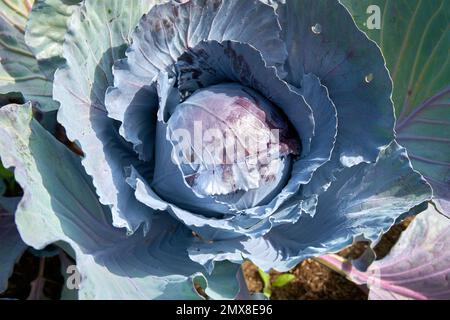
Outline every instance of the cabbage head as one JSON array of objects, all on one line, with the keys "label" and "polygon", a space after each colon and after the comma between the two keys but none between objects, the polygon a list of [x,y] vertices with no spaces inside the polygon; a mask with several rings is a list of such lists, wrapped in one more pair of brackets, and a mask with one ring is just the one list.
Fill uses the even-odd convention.
[{"label": "cabbage head", "polygon": [[[339,1],[323,0],[190,0],[178,1],[156,0],[38,0],[33,6],[28,23],[0,16],[2,41],[10,43],[2,48],[3,70],[18,79],[13,87],[0,86],[4,92],[21,92],[24,104],[7,104],[0,109],[0,151],[3,164],[13,170],[24,194],[13,213],[20,237],[26,245],[39,249],[55,243],[70,252],[82,277],[78,295],[82,299],[201,299],[193,284],[203,285],[209,298],[238,298],[240,263],[248,259],[264,270],[288,271],[304,259],[338,251],[360,239],[376,242],[395,222],[424,210],[431,197],[431,186],[412,167],[406,150],[395,141],[392,82],[379,47],[358,29],[348,11]],[[52,125],[44,125],[36,114],[50,115],[57,112],[57,119],[83,156],[77,155],[54,137]],[[0,250],[13,252],[0,243]]]}]

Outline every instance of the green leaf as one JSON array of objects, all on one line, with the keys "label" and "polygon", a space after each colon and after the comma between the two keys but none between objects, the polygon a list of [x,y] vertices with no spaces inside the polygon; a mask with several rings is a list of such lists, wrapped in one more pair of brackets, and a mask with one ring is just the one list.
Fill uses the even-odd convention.
[{"label": "green leaf", "polygon": [[29,11],[27,1],[0,0],[0,94],[15,93],[21,93],[25,100],[35,102],[39,104],[39,108],[43,111],[49,111],[57,109],[58,105],[52,98],[52,82],[42,73],[34,56],[25,42],[24,36],[25,24]]},{"label": "green leaf", "polygon": [[4,168],[0,160],[0,196],[3,195],[7,192],[12,192],[16,196],[15,191],[17,191],[17,186],[16,182],[14,178],[14,173],[10,170]]},{"label": "green leaf", "polygon": [[270,275],[262,270],[263,269],[258,268],[258,272],[260,277],[263,282],[264,286],[263,290],[263,294],[268,298],[270,298],[272,292],[271,291],[271,286]]},{"label": "green leaf", "polygon": [[283,274],[277,277],[275,281],[272,284],[273,287],[282,287],[288,284],[297,278],[292,274],[286,273],[287,274]]},{"label": "green leaf", "polygon": [[2,163],[0,161],[0,179],[9,179],[14,177],[14,174],[9,170],[3,167]]},{"label": "green leaf", "polygon": [[263,269],[258,268],[258,272],[261,279],[263,281],[264,287],[270,287],[270,275],[262,270]]},{"label": "green leaf", "polygon": [[[398,140],[407,150],[415,168],[421,172],[433,186],[434,192],[445,212],[450,212],[450,91],[449,56],[448,45],[450,41],[450,1],[443,0],[342,0],[353,15],[359,27],[380,46],[384,55],[394,83],[393,99],[396,110]],[[371,5],[377,5],[381,10],[381,29],[368,30],[367,19],[372,15],[367,13],[367,8]]]},{"label": "green leaf", "polygon": [[39,62],[41,69],[49,78],[53,78],[54,71],[64,63],[63,54],[63,46],[65,35],[67,31],[70,18],[77,7],[81,0],[37,0],[34,5],[32,10],[26,27],[25,38],[27,44],[36,57]]}]

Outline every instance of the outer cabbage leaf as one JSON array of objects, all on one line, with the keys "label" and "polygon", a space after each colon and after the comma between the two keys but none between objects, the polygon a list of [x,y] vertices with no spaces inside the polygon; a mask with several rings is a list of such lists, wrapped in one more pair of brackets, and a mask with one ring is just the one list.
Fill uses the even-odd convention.
[{"label": "outer cabbage leaf", "polygon": [[38,61],[42,71],[52,80],[54,73],[58,67],[64,63],[62,56],[63,52],[62,47],[70,18],[76,7],[82,0],[37,0],[34,5],[30,14],[29,20],[26,27],[25,40]]},{"label": "outer cabbage leaf", "polygon": [[[450,40],[450,28],[448,22],[450,18],[450,9],[448,1],[443,0],[425,1],[414,0],[410,1],[366,0],[361,1],[343,0],[342,2],[349,8],[362,30],[381,47],[394,83],[393,99],[396,107],[398,140],[407,148],[414,167],[420,171],[432,185],[436,197],[442,206],[446,214],[450,215],[450,121],[450,90],[448,70],[450,58],[448,52],[448,44]],[[368,30],[365,24],[368,18],[366,11],[369,5],[378,5],[382,11],[381,29]]]},{"label": "outer cabbage leaf", "polygon": [[366,272],[362,272],[353,267],[351,263],[335,255],[329,255],[319,258],[326,264],[337,270],[356,283],[368,285],[370,290],[369,299],[378,300],[417,299],[421,300],[432,299],[450,299],[449,267],[450,263],[450,254],[448,246],[450,239],[450,220],[439,213],[434,208],[430,208],[416,217],[407,230],[403,232],[399,240],[386,257],[373,263]]},{"label": "outer cabbage leaf", "polygon": [[372,241],[377,240],[381,234],[387,231],[397,220],[404,217],[412,209],[431,199],[431,189],[428,183],[411,166],[404,148],[394,142],[382,151],[376,163],[370,164],[363,163],[340,171],[328,190],[319,196],[316,213],[313,217],[303,214],[295,224],[286,224],[275,227],[269,233],[262,237],[254,239],[243,239],[217,242],[214,247],[197,242],[190,251],[190,256],[197,261],[205,263],[218,259],[228,259],[232,261],[239,261],[247,257],[265,271],[274,268],[280,271],[287,271],[306,258],[330,252],[336,252],[353,243],[354,239],[362,237]]},{"label": "outer cabbage leaf", "polygon": [[23,33],[25,32],[25,28],[28,18],[30,11],[31,11],[34,0],[0,0],[0,16],[4,19],[11,25],[15,27],[15,28]]},{"label": "outer cabbage leaf", "polygon": [[[201,276],[202,267],[188,258],[186,248],[194,239],[191,231],[165,214],[155,215],[153,232],[144,236],[141,232],[128,237],[124,229],[117,229],[111,225],[109,209],[99,203],[90,178],[85,174],[78,157],[57,141],[32,118],[31,105],[10,105],[0,109],[0,140],[1,144],[12,143],[9,149],[2,149],[2,160],[6,167],[14,167],[16,179],[24,189],[24,195],[16,212],[16,221],[24,242],[39,250],[50,244],[58,241],[68,243],[74,249],[78,268],[83,277],[78,296],[83,299],[154,299],[158,298],[183,299],[200,298],[193,288],[193,278]],[[231,297],[237,294],[238,286],[229,284],[225,291],[220,291],[217,282],[222,277],[223,268],[218,268],[216,272],[205,278],[213,284],[211,289],[215,296]],[[229,272],[234,269],[224,268]]]},{"label": "outer cabbage leaf", "polygon": [[58,115],[58,120],[65,128],[69,139],[78,141],[85,154],[83,164],[88,174],[92,176],[95,187],[102,203],[112,207],[114,226],[125,227],[132,233],[144,222],[146,226],[144,231],[148,231],[153,210],[143,205],[135,199],[133,190],[126,182],[125,167],[132,165],[139,170],[142,166],[131,146],[122,139],[114,121],[108,117],[104,103],[105,94],[108,87],[113,85],[112,65],[117,60],[124,57],[125,47],[131,43],[131,34],[137,24],[140,17],[159,1],[151,0],[133,0],[124,5],[122,0],[106,1],[96,1],[86,0],[72,15],[63,48],[63,55],[67,63],[64,67],[57,70],[54,83],[54,98],[62,103]]},{"label": "outer cabbage leaf", "polygon": [[[300,88],[303,75],[310,73],[316,75],[328,90],[331,99],[336,106],[338,117],[338,134],[332,160],[318,170],[311,182],[306,187],[303,193],[313,195],[326,189],[335,172],[345,167],[356,165],[362,162],[374,162],[380,151],[394,139],[393,129],[394,125],[393,103],[391,99],[392,85],[384,60],[378,47],[357,28],[350,14],[338,1],[316,0],[287,0],[277,2],[277,10],[282,28],[282,38],[286,43],[288,54],[285,70],[288,74],[284,80]],[[370,74],[371,81],[365,81]]]},{"label": "outer cabbage leaf", "polygon": [[383,300],[395,298],[434,299],[450,299],[450,293],[450,254],[448,246],[450,242],[450,220],[440,214],[430,207],[430,209],[420,214],[402,235],[399,241],[394,247],[386,258],[371,265],[369,271],[372,275],[373,281],[370,285],[370,292],[369,299]]},{"label": "outer cabbage leaf", "polygon": [[[0,275],[0,293],[7,289],[8,280],[11,275],[15,262],[21,257],[27,246],[22,240],[17,230],[14,219],[14,212],[20,199],[16,198],[0,198]],[[0,179],[0,185],[2,182]]]},{"label": "outer cabbage leaf", "polygon": [[206,280],[205,288],[205,292],[210,298],[218,300],[239,298],[238,294],[248,293],[248,290],[246,284],[239,281],[241,264],[236,264],[226,261],[222,261],[217,263],[216,263],[213,271],[210,278]]},{"label": "outer cabbage leaf", "polygon": [[13,92],[22,94],[25,100],[30,100],[39,103],[39,108],[44,111],[49,111],[54,110],[58,107],[56,102],[52,100],[51,94],[52,90],[52,83],[41,72],[35,58],[25,43],[24,36],[24,31],[26,20],[31,9],[30,3],[26,0],[1,0],[0,6],[0,94],[4,94]]},{"label": "outer cabbage leaf", "polygon": [[[19,258],[20,258],[27,247],[25,243],[22,240],[15,224],[14,213],[21,198],[12,198],[2,197],[7,190],[7,183],[14,179],[14,173],[4,168],[0,161],[0,245],[0,293],[7,290],[8,280],[13,271],[14,265]],[[6,101],[0,100],[0,108],[4,106],[4,102],[14,98],[10,95],[6,95],[3,97]],[[4,146],[1,143],[0,146]]]}]

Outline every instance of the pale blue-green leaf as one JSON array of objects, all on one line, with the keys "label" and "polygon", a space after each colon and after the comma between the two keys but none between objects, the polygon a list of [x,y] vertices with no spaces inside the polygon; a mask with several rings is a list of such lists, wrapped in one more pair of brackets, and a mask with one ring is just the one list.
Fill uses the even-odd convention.
[{"label": "pale blue-green leaf", "polygon": [[0,0],[0,17],[4,19],[11,25],[15,28],[22,33],[24,33],[26,24],[28,20],[28,17],[33,5],[34,0]]},{"label": "pale blue-green leaf", "polygon": [[[279,5],[277,11],[280,15],[280,20],[283,30],[282,37],[286,42],[288,49],[289,57],[286,66],[288,74],[287,81],[300,87],[304,73],[314,73],[328,90],[330,96],[338,111],[339,125],[338,139],[340,159],[344,164],[356,164],[363,161],[375,161],[379,151],[392,140],[394,123],[392,102],[390,98],[392,90],[392,84],[381,53],[376,44],[368,39],[357,27],[348,11],[337,1],[317,0],[306,0],[302,1],[286,0],[285,4]],[[371,74],[373,78],[369,83],[365,77]],[[360,144],[355,142],[355,137],[365,142]],[[355,130],[360,133],[358,137],[354,135]]]},{"label": "pale blue-green leaf", "polygon": [[[450,3],[445,0],[435,0],[431,1],[411,0],[394,1],[386,0],[341,0],[351,12],[360,28],[381,47],[394,83],[393,99],[396,111],[398,140],[407,148],[414,167],[420,171],[432,185],[436,197],[447,215],[450,214],[450,87],[448,42],[450,42]],[[381,29],[367,29],[367,23],[370,15],[366,12],[369,5],[377,5],[381,10]]]},{"label": "pale blue-green leaf", "polygon": [[289,56],[285,68],[288,75],[285,80],[299,88],[304,74],[313,73],[327,89],[330,97],[336,107],[339,121],[336,144],[331,161],[319,169],[305,192],[309,194],[315,194],[326,188],[337,170],[364,162],[374,162],[380,150],[390,143],[394,137],[394,120],[393,105],[391,99],[392,83],[379,48],[358,29],[349,13],[338,1],[316,0],[288,0],[276,2],[282,28],[282,38],[286,43]]},{"label": "pale blue-green leaf", "polygon": [[6,18],[1,15],[0,18],[0,94],[15,93],[19,93],[27,100],[39,103],[38,107],[43,111],[49,111],[57,109],[58,105],[52,98],[52,82],[47,79],[40,71],[37,61],[25,43],[24,34],[19,30]]},{"label": "pale blue-green leaf", "polygon": [[112,64],[119,59],[123,58],[126,47],[131,43],[131,34],[142,15],[158,2],[153,0],[129,0],[125,6],[122,0],[104,1],[86,0],[73,12],[63,48],[63,54],[67,64],[55,72],[54,96],[62,105],[58,114],[58,120],[65,127],[69,139],[78,141],[85,154],[83,165],[92,178],[101,202],[106,205],[110,205],[112,209],[114,225],[118,227],[125,227],[132,232],[136,231],[142,222],[146,224],[145,231],[148,231],[153,210],[135,200],[133,189],[126,183],[125,167],[132,165],[139,169],[141,164],[137,158],[132,146],[121,138],[115,121],[109,118],[104,103],[106,89],[113,84]]},{"label": "pale blue-green leaf", "polygon": [[206,277],[206,285],[205,292],[210,298],[215,300],[234,299],[240,290],[246,289],[240,287],[240,284],[237,280],[241,268],[240,264],[236,264],[226,261],[221,261],[215,263],[214,269],[212,273]]},{"label": "pale blue-green leaf", "polygon": [[70,18],[76,7],[83,0],[36,0],[30,14],[25,33],[25,40],[31,51],[35,56],[43,73],[52,80],[55,70],[65,62],[62,56],[63,52],[62,47]]}]

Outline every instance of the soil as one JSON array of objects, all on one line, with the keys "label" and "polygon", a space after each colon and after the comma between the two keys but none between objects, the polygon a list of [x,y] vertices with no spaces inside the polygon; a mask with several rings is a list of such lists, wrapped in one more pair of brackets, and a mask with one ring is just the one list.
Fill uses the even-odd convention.
[{"label": "soil", "polygon": [[[52,300],[56,300],[60,299],[62,289],[64,280],[61,274],[60,261],[59,256],[43,258],[36,257],[30,250],[27,250],[15,266],[13,274],[9,280],[9,283],[7,291],[0,295],[0,298],[17,299],[23,300],[26,299]],[[42,265],[41,260],[44,259],[43,271],[44,286],[40,292],[34,292],[34,296],[31,296],[31,283],[38,278],[39,270]]]},{"label": "soil", "polygon": [[[297,278],[283,287],[279,288],[273,288],[272,291],[271,299],[276,300],[323,300],[327,299],[340,300],[358,300],[367,299],[367,293],[360,288],[337,273],[313,260],[309,259],[301,263],[289,272]],[[257,267],[247,261],[243,266],[248,287],[251,292],[261,292],[263,288],[263,284],[258,273]],[[270,272],[272,280],[280,274],[277,272]]]}]

